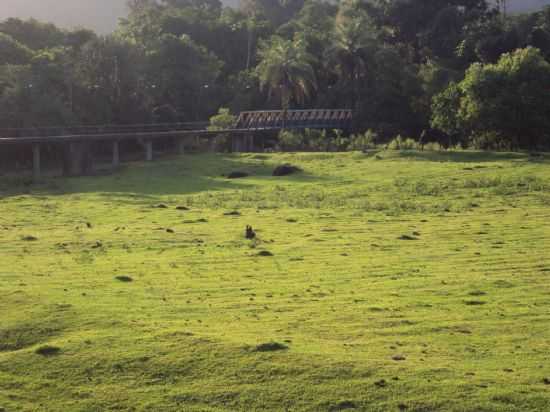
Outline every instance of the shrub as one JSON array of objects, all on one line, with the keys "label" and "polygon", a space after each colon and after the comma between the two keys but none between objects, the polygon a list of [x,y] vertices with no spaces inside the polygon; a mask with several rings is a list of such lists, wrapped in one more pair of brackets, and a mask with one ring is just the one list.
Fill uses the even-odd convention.
[{"label": "shrub", "polygon": [[229,109],[225,108],[220,108],[217,114],[210,118],[210,125],[208,126],[208,130],[213,131],[225,130],[233,128],[237,120],[236,116],[232,115]]},{"label": "shrub", "polygon": [[424,150],[431,151],[439,151],[443,150],[442,146],[439,143],[435,142],[431,142],[424,145]]},{"label": "shrub", "polygon": [[365,151],[370,149],[374,149],[376,146],[376,141],[378,137],[377,133],[370,129],[365,132],[366,133],[360,134],[355,134],[350,137],[349,150],[361,151]]},{"label": "shrub", "polygon": [[329,147],[330,147],[330,143],[329,139],[325,130],[307,129],[304,132],[304,136],[307,146],[310,150],[319,151],[328,151]]},{"label": "shrub", "polygon": [[279,146],[284,150],[296,150],[302,148],[304,145],[304,136],[300,133],[295,131],[289,130],[281,130],[278,137],[279,141]]},{"label": "shrub", "polygon": [[388,149],[393,150],[415,150],[419,148],[419,147],[418,143],[414,140],[410,138],[405,139],[400,135],[399,134],[396,138],[391,141],[388,145]]}]

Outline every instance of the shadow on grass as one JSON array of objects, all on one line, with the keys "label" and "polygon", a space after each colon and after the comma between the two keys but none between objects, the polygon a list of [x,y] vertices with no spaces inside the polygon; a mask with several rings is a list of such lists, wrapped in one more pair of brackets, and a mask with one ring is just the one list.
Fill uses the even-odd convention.
[{"label": "shadow on grass", "polygon": [[[273,170],[278,165],[269,161],[273,160],[268,157],[257,158],[253,156],[222,154],[203,154],[168,157],[152,162],[137,162],[126,165],[117,171],[109,173],[108,168],[102,171],[100,166],[98,175],[75,178],[55,177],[45,178],[42,183],[32,184],[29,176],[0,177],[0,199],[22,195],[49,196],[85,193],[97,193],[110,197],[114,195],[120,199],[126,199],[130,201],[154,201],[157,196],[194,194],[207,191],[236,190],[249,190],[258,186],[258,179],[273,181],[313,182],[326,179],[326,177],[310,175],[304,172],[289,176],[277,178],[272,177]],[[238,179],[227,179],[226,175],[236,171],[248,173],[249,177]]]},{"label": "shadow on grass", "polygon": [[395,153],[395,157],[417,159],[428,161],[441,162],[474,163],[494,162],[505,161],[529,161],[529,154],[524,153],[506,152],[492,152],[470,151],[400,151]]}]

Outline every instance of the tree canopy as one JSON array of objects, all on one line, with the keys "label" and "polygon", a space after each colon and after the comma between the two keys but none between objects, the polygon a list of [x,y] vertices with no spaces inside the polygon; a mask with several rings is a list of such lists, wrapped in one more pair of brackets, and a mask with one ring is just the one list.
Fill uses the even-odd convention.
[{"label": "tree canopy", "polygon": [[[550,7],[538,12],[514,16],[504,15],[490,2],[479,0],[412,1],[389,2],[382,0],[289,0],[283,1],[247,0],[237,9],[224,7],[219,0],[131,0],[129,14],[112,35],[101,36],[84,29],[63,30],[53,25],[32,20],[8,19],[0,23],[0,114],[3,127],[26,125],[153,122],[162,117],[184,121],[207,120],[224,106],[233,112],[274,108],[353,108],[358,128],[376,130],[380,139],[391,138],[398,134],[419,137],[424,131],[436,128],[465,142],[482,132],[540,141],[545,126],[540,120],[507,115],[513,110],[544,115],[534,104],[544,106],[542,88],[537,89],[534,84],[545,81],[544,67],[550,56]],[[505,72],[506,58],[531,67],[532,82]],[[498,106],[499,110],[487,111],[488,102]],[[488,93],[479,87],[490,83],[492,88]]]}]

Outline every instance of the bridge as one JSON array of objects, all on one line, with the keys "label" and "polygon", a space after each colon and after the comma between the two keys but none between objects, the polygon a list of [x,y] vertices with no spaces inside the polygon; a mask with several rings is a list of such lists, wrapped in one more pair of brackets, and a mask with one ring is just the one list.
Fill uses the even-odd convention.
[{"label": "bridge", "polygon": [[178,153],[185,153],[186,147],[202,139],[209,139],[223,134],[230,137],[232,150],[236,152],[244,152],[253,151],[255,133],[274,132],[284,129],[298,130],[302,129],[339,129],[348,130],[352,129],[353,115],[351,110],[341,109],[317,109],[311,110],[265,111],[241,112],[234,126],[224,130],[210,130],[207,122],[151,124],[110,125],[53,127],[23,128],[0,129],[0,146],[32,146],[33,160],[33,180],[38,181],[41,176],[41,146],[47,144],[61,145],[68,165],[64,170],[67,174],[76,175],[85,174],[91,161],[90,154],[90,145],[94,142],[110,142],[112,146],[112,166],[116,169],[120,164],[120,142],[131,140],[139,142],[145,148],[145,160],[149,161],[153,160],[153,142],[165,139],[175,140]]}]

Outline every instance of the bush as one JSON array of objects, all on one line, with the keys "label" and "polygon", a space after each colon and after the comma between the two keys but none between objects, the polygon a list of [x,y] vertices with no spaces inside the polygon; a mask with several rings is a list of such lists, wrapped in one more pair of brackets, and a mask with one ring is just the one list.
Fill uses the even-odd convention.
[{"label": "bush", "polygon": [[404,139],[401,135],[399,135],[389,143],[387,148],[390,150],[415,150],[419,149],[419,144],[414,140],[410,138],[408,138]]},{"label": "bush", "polygon": [[478,150],[512,150],[512,144],[510,139],[504,138],[498,133],[493,131],[481,133],[476,134],[472,137],[471,144],[471,148]]},{"label": "bush", "polygon": [[300,132],[289,130],[280,130],[278,138],[279,142],[279,146],[284,150],[296,150],[301,149],[304,145],[304,136]]},{"label": "bush", "polygon": [[310,150],[317,151],[328,151],[330,147],[330,142],[328,138],[325,130],[307,129],[304,132],[304,136],[307,146]]},{"label": "bush", "polygon": [[378,137],[377,133],[370,129],[365,132],[366,133],[360,134],[355,134],[350,137],[350,142],[348,148],[349,150],[360,151],[364,151],[376,148],[376,141]]},{"label": "bush", "polygon": [[442,151],[443,149],[441,145],[439,143],[435,142],[431,142],[424,145],[424,150],[429,151]]},{"label": "bush", "polygon": [[229,109],[225,108],[220,108],[217,114],[211,117],[209,121],[210,121],[210,125],[208,127],[208,131],[214,131],[225,130],[234,128],[235,124],[237,120],[237,117],[231,114]]}]

